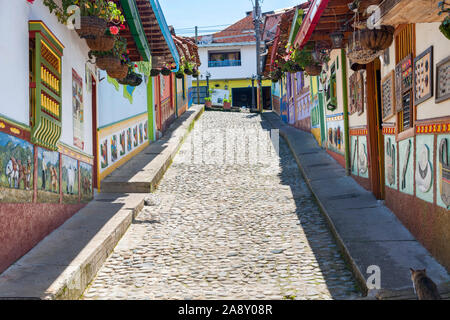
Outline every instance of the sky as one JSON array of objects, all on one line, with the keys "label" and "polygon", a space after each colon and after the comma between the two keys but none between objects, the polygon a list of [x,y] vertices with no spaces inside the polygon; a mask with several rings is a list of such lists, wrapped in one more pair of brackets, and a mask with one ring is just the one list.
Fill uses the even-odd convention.
[{"label": "sky", "polygon": [[[253,10],[254,0],[158,0],[163,11],[167,24],[175,27],[176,34],[182,36],[194,36],[194,27],[199,26],[199,35],[213,33],[221,30],[245,17],[245,12]],[[305,0],[260,0],[261,7],[263,12],[289,7],[305,2]]]}]

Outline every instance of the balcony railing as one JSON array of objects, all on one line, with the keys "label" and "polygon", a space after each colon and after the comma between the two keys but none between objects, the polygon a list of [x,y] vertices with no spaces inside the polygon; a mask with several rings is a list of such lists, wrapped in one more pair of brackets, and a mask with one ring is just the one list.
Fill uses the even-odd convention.
[{"label": "balcony railing", "polygon": [[208,61],[208,67],[222,67],[237,66],[241,66],[241,60],[224,60],[222,61]]}]

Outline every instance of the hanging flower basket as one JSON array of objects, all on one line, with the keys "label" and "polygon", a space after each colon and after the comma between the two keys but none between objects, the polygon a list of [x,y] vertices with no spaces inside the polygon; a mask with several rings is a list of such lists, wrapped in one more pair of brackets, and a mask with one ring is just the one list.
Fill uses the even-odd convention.
[{"label": "hanging flower basket", "polygon": [[124,64],[119,64],[119,66],[108,66],[106,70],[107,74],[111,77],[117,79],[122,79],[126,77],[128,73],[128,69],[129,69],[128,65]]},{"label": "hanging flower basket", "polygon": [[112,55],[108,55],[110,56],[102,56],[96,57],[96,63],[97,67],[103,70],[105,70],[110,67],[115,68],[113,67],[118,67],[122,64],[121,63],[119,58]]},{"label": "hanging flower basket", "polygon": [[198,78],[200,74],[198,70],[192,74],[192,77],[197,78]]},{"label": "hanging flower basket", "polygon": [[320,75],[320,74],[322,70],[322,66],[317,64],[313,64],[311,65],[305,66],[305,70],[308,75],[312,76],[316,76]]},{"label": "hanging flower basket", "polygon": [[350,39],[347,50],[347,55],[350,60],[354,63],[362,64],[362,65],[370,63],[382,54],[383,54],[384,50],[375,50],[367,49],[363,48],[360,41],[358,40],[360,36],[359,31],[358,31],[353,35],[353,39]]},{"label": "hanging flower basket", "polygon": [[156,69],[151,69],[150,74],[151,77],[154,77],[159,75],[160,74],[160,70]]},{"label": "hanging flower basket", "polygon": [[165,67],[164,66],[161,70],[161,74],[165,76],[166,76],[170,75],[171,71],[171,70]]},{"label": "hanging flower basket", "polygon": [[179,71],[175,73],[175,77],[179,79],[181,79],[185,76],[184,75],[183,71],[179,70]]},{"label": "hanging flower basket", "polygon": [[448,39],[450,40],[450,16],[447,16],[444,20],[439,27],[439,29],[444,36]]},{"label": "hanging flower basket", "polygon": [[185,69],[184,72],[186,75],[192,75],[193,74],[193,70],[189,69]]},{"label": "hanging flower basket", "polygon": [[393,41],[394,27],[385,25],[381,25],[379,29],[373,28],[375,29],[364,29],[360,31],[360,42],[363,49],[378,51],[380,50],[384,50],[390,47]]},{"label": "hanging flower basket", "polygon": [[108,51],[113,49],[115,41],[115,37],[107,35],[103,35],[97,37],[93,39],[86,39],[87,44],[91,50],[96,51]]},{"label": "hanging flower basket", "polygon": [[90,39],[94,39],[97,37],[104,35],[107,28],[107,22],[103,19],[96,16],[81,16],[80,25],[81,29],[75,29],[78,34],[81,38]]},{"label": "hanging flower basket", "polygon": [[123,85],[134,86],[139,86],[142,82],[142,76],[132,71],[130,72],[129,72],[125,78],[118,80],[118,84],[119,83]]}]

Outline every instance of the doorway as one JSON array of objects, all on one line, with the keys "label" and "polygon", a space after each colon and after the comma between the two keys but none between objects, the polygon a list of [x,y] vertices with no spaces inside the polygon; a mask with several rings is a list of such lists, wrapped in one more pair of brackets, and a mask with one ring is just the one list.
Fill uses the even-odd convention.
[{"label": "doorway", "polygon": [[369,159],[370,163],[370,177],[371,189],[377,199],[384,199],[385,195],[384,185],[385,187],[384,160],[384,138],[382,130],[382,114],[381,91],[381,64],[379,58],[367,65],[367,118]]}]

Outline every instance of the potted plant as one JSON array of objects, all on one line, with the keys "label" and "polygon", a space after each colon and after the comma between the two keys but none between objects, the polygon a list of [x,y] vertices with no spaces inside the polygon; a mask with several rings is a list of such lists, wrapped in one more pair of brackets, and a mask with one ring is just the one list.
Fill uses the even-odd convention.
[{"label": "potted plant", "polygon": [[160,70],[156,69],[151,69],[150,74],[151,77],[155,77],[159,75],[160,74]]},{"label": "potted plant", "polygon": [[194,63],[189,61],[184,57],[182,59],[182,64],[184,69],[184,73],[188,75],[193,75],[194,73],[195,65]]},{"label": "potted plant", "polygon": [[205,107],[210,108],[212,106],[212,102],[210,97],[206,97],[204,98],[205,102]]},{"label": "potted plant", "polygon": [[223,108],[226,110],[230,110],[231,108],[231,104],[232,100],[231,97],[228,99],[224,99]]},{"label": "potted plant", "polygon": [[116,38],[115,36],[118,34],[118,28],[114,26],[110,26],[112,27],[107,28],[106,32],[101,36],[95,37],[97,38],[90,38],[86,39],[86,42],[90,49],[90,50],[95,51],[108,51],[113,49]]},{"label": "potted plant", "polygon": [[[126,52],[126,48],[127,44],[126,39],[120,37],[116,37],[116,40],[112,49],[107,51],[89,51],[89,57],[96,56],[96,64],[100,69],[105,70],[108,68],[119,68],[121,64],[121,60]],[[124,78],[127,75],[125,74]]]},{"label": "potted plant", "polygon": [[160,71],[163,76],[167,76],[170,75],[171,71],[168,67],[167,65],[163,66],[161,69],[161,71]]},{"label": "potted plant", "polygon": [[197,69],[192,75],[192,77],[197,78],[199,77],[200,73]]},{"label": "potted plant", "polygon": [[124,85],[133,86],[138,86],[143,82],[142,75],[141,75],[137,73],[133,70],[135,68],[129,68],[127,76],[125,78],[117,80],[119,81],[117,82]]},{"label": "potted plant", "polygon": [[370,29],[367,28],[360,31],[360,40],[361,46],[365,49],[378,51],[379,50],[384,50],[390,47],[393,41],[394,27],[385,25],[381,25],[379,29],[376,28]]},{"label": "potted plant", "polygon": [[439,29],[444,36],[448,39],[450,40],[450,8],[444,8],[444,5],[449,5],[444,1],[442,1],[438,3],[438,7],[440,8],[440,13],[439,11],[438,15],[443,15],[441,14],[445,12],[448,13],[447,17],[445,18],[439,27]]},{"label": "potted plant", "polygon": [[184,70],[183,66],[180,66],[179,70],[175,73],[175,77],[179,79],[182,79],[184,76]]},{"label": "potted plant", "polygon": [[72,13],[67,10],[70,6],[75,5],[80,8],[81,21],[80,22],[80,29],[75,29],[81,38],[90,39],[94,39],[103,35],[104,35],[108,22],[123,23],[125,19],[121,12],[113,1],[101,0],[62,0],[60,5],[56,4],[55,0],[43,0],[43,4],[48,7],[51,13],[54,11],[58,19],[61,23],[66,24]]}]

